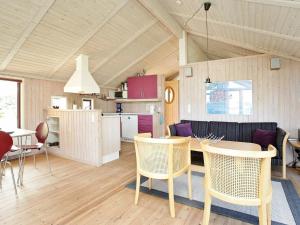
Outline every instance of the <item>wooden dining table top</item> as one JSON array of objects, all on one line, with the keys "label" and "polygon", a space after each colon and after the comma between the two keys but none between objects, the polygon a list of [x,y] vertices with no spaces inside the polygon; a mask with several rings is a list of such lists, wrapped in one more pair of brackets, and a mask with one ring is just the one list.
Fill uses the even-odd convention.
[{"label": "wooden dining table top", "polygon": [[300,149],[300,141],[298,140],[288,140],[289,142],[294,148],[299,149]]},{"label": "wooden dining table top", "polygon": [[[221,140],[216,143],[211,143],[209,144],[215,147],[226,149],[238,150],[245,151],[261,151],[261,146],[257,144],[253,143],[244,142],[232,141]],[[199,140],[195,138],[191,138],[190,147],[191,145],[191,150],[194,151],[203,152],[202,148],[201,150],[201,145]],[[169,137],[172,138],[182,138],[184,137],[174,136]]]}]

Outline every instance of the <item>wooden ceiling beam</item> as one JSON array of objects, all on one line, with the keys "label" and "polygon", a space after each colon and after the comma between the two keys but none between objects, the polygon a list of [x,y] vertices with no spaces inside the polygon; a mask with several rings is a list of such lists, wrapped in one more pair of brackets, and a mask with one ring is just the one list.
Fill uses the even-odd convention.
[{"label": "wooden ceiling beam", "polygon": [[9,64],[17,53],[36,27],[44,17],[53,4],[54,4],[55,0],[46,0],[42,6],[41,4],[41,7],[37,14],[36,14],[30,22],[26,29],[24,31],[21,36],[7,55],[5,59],[3,61],[0,66],[0,70],[2,71],[6,69]]},{"label": "wooden ceiling beam", "polygon": [[94,73],[106,63],[114,57],[124,49],[130,44],[132,43],[138,38],[146,32],[158,22],[157,19],[154,19],[148,24],[144,26],[144,27],[134,34],[126,41],[123,44],[113,51],[105,58],[101,61],[95,67],[91,69],[91,73]]},{"label": "wooden ceiling beam", "polygon": [[[300,37],[296,37],[269,31],[259,29],[246,26],[243,26],[227,22],[220,21],[211,19],[208,19],[208,23],[215,24],[222,26],[225,26],[242,30],[243,31],[248,31],[261,34],[263,35],[267,35],[278,38],[291,41],[295,41],[300,42]],[[182,18],[189,18],[190,16],[184,14],[172,12],[169,14],[176,16],[178,16]],[[205,18],[195,16],[193,19],[193,20],[197,20],[203,22],[205,22]]]},{"label": "wooden ceiling beam", "polygon": [[167,11],[162,5],[162,2],[158,0],[136,0],[146,9],[156,18],[166,27],[178,38],[181,38],[183,29],[177,22]]},{"label": "wooden ceiling beam", "polygon": [[105,20],[100,23],[95,25],[91,30],[78,44],[68,55],[64,60],[60,63],[50,72],[49,77],[53,77],[58,70],[75,55],[91,38],[109,21],[128,3],[128,0],[123,0],[105,19]]},{"label": "wooden ceiling beam", "polygon": [[120,71],[116,74],[113,76],[103,84],[104,86],[110,83],[115,79],[121,75],[128,70],[128,69],[136,64],[141,61],[156,50],[169,41],[170,41],[173,36],[174,35],[169,35],[169,36],[159,43],[154,46],[146,52],[139,57],[135,59],[135,60]]},{"label": "wooden ceiling beam", "polygon": [[[248,44],[242,44],[238,42],[226,39],[225,39],[221,37],[211,36],[210,34],[209,39],[214,40],[220,42],[222,42],[226,44],[231,45],[253,51],[264,53],[271,55],[278,56],[285,58],[290,59],[297,61],[300,61],[300,58],[287,55],[283,53],[274,51],[270,51],[262,48],[254,47]],[[204,33],[197,32],[193,31],[189,31],[189,33],[190,33],[197,36],[204,37],[206,38],[206,34]]]}]

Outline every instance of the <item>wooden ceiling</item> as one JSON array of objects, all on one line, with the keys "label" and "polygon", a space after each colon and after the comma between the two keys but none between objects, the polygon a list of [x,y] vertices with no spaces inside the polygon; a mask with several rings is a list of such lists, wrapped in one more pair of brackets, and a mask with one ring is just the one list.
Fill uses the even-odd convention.
[{"label": "wooden ceiling", "polygon": [[[217,41],[228,45],[246,49],[252,51],[271,54],[293,59],[300,60],[300,0],[228,0],[224,1],[216,0],[209,0],[212,4],[208,14],[209,39],[212,41]],[[168,13],[173,16],[178,23],[182,26],[187,19],[200,7],[204,0],[181,0],[181,5],[176,4],[174,0],[164,0],[164,5]],[[188,24],[186,30],[192,34],[201,37],[206,37],[205,22],[205,12],[203,8]]]},{"label": "wooden ceiling", "polygon": [[[153,73],[171,76],[178,73],[178,37],[172,28],[182,29],[184,21],[202,4],[203,0],[183,0],[180,6],[174,0],[143,0],[10,0],[1,0],[0,15],[0,74],[45,79],[49,79],[66,81],[72,74],[75,68],[75,58],[81,53],[89,55],[91,72],[98,83],[102,86],[117,86],[125,79],[145,69],[147,73]],[[300,5],[299,1],[281,0],[231,0],[221,1],[213,0],[209,13],[210,59],[216,59],[263,53],[267,53],[294,59],[300,61]],[[188,25],[187,29],[193,40],[205,51],[205,16],[202,9]],[[146,6],[155,3],[161,7],[154,10]]]}]

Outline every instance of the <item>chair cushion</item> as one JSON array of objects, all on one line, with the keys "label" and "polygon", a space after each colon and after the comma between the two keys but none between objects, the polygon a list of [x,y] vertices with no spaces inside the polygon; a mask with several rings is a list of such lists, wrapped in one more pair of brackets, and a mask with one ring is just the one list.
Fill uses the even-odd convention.
[{"label": "chair cushion", "polygon": [[259,144],[262,148],[267,148],[269,144],[276,145],[276,131],[265,130],[261,129],[256,129],[253,135],[253,143]]},{"label": "chair cushion", "polygon": [[224,136],[223,140],[236,141],[238,140],[239,132],[239,124],[236,122],[226,122],[212,121],[210,122],[209,123],[209,132],[207,133],[211,133],[214,135],[219,137]]},{"label": "chair cushion", "polygon": [[193,134],[197,136],[198,137],[203,137],[207,135],[208,135],[208,126],[209,122],[207,121],[201,121],[185,120],[181,120],[181,123],[191,123],[192,130]]},{"label": "chair cushion", "polygon": [[187,137],[189,136],[193,136],[192,128],[191,127],[191,123],[178,123],[180,124],[175,124],[176,132],[177,136]]},{"label": "chair cushion", "polygon": [[239,137],[238,141],[245,142],[252,142],[253,138],[254,131],[257,129],[260,129],[272,131],[276,131],[277,125],[277,123],[273,122],[256,122],[258,123],[252,122],[248,122],[250,123],[240,123],[239,126]]}]

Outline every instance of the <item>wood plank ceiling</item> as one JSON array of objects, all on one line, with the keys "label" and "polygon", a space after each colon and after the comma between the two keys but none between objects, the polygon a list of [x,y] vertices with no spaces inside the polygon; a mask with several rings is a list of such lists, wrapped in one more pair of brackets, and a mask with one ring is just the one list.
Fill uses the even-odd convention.
[{"label": "wood plank ceiling", "polygon": [[[22,1],[12,0],[14,1],[3,1],[1,8],[1,20],[0,55],[2,74],[7,74],[46,79],[67,80],[74,71],[75,67],[75,58],[81,53],[89,55],[90,61],[90,69],[97,82],[102,86],[117,86],[120,82],[144,69],[148,72],[169,75],[174,74],[178,69],[178,50],[177,41],[171,32],[163,25],[140,4],[134,0],[115,0],[77,1],[73,0],[55,1],[48,0]],[[29,33],[28,26],[32,26]],[[42,16],[36,17],[43,12]]]},{"label": "wood plank ceiling", "polygon": [[[0,74],[67,81],[75,69],[75,58],[81,53],[89,55],[90,59],[90,69],[97,82],[102,86],[117,86],[129,76],[133,75],[145,69],[147,73],[163,74],[169,77],[178,72],[178,40],[166,25],[160,22],[150,9],[146,9],[138,0],[92,0],[0,0]],[[222,1],[212,0],[212,7],[209,12],[210,59],[226,58],[261,53],[268,53],[300,60],[300,5],[299,1],[279,0],[269,0],[265,1],[253,0],[230,0]],[[184,22],[204,0],[183,0],[181,5],[176,4],[174,0],[154,0],[159,2],[172,19],[182,27]],[[188,31],[194,41],[205,51],[205,16],[202,9],[189,24]]]},{"label": "wood plank ceiling", "polygon": [[[211,41],[217,41],[229,45],[226,50],[230,51],[230,46],[247,49],[250,51],[272,54],[297,60],[300,60],[300,0],[228,0],[224,1],[214,0],[209,0],[212,4],[208,14],[209,37]],[[184,23],[205,0],[182,0],[180,5],[174,3],[174,0],[165,0],[163,2],[166,9],[176,20],[182,27]],[[187,29],[189,33],[199,37],[206,37],[205,24],[205,11],[202,9],[189,23]]]}]

